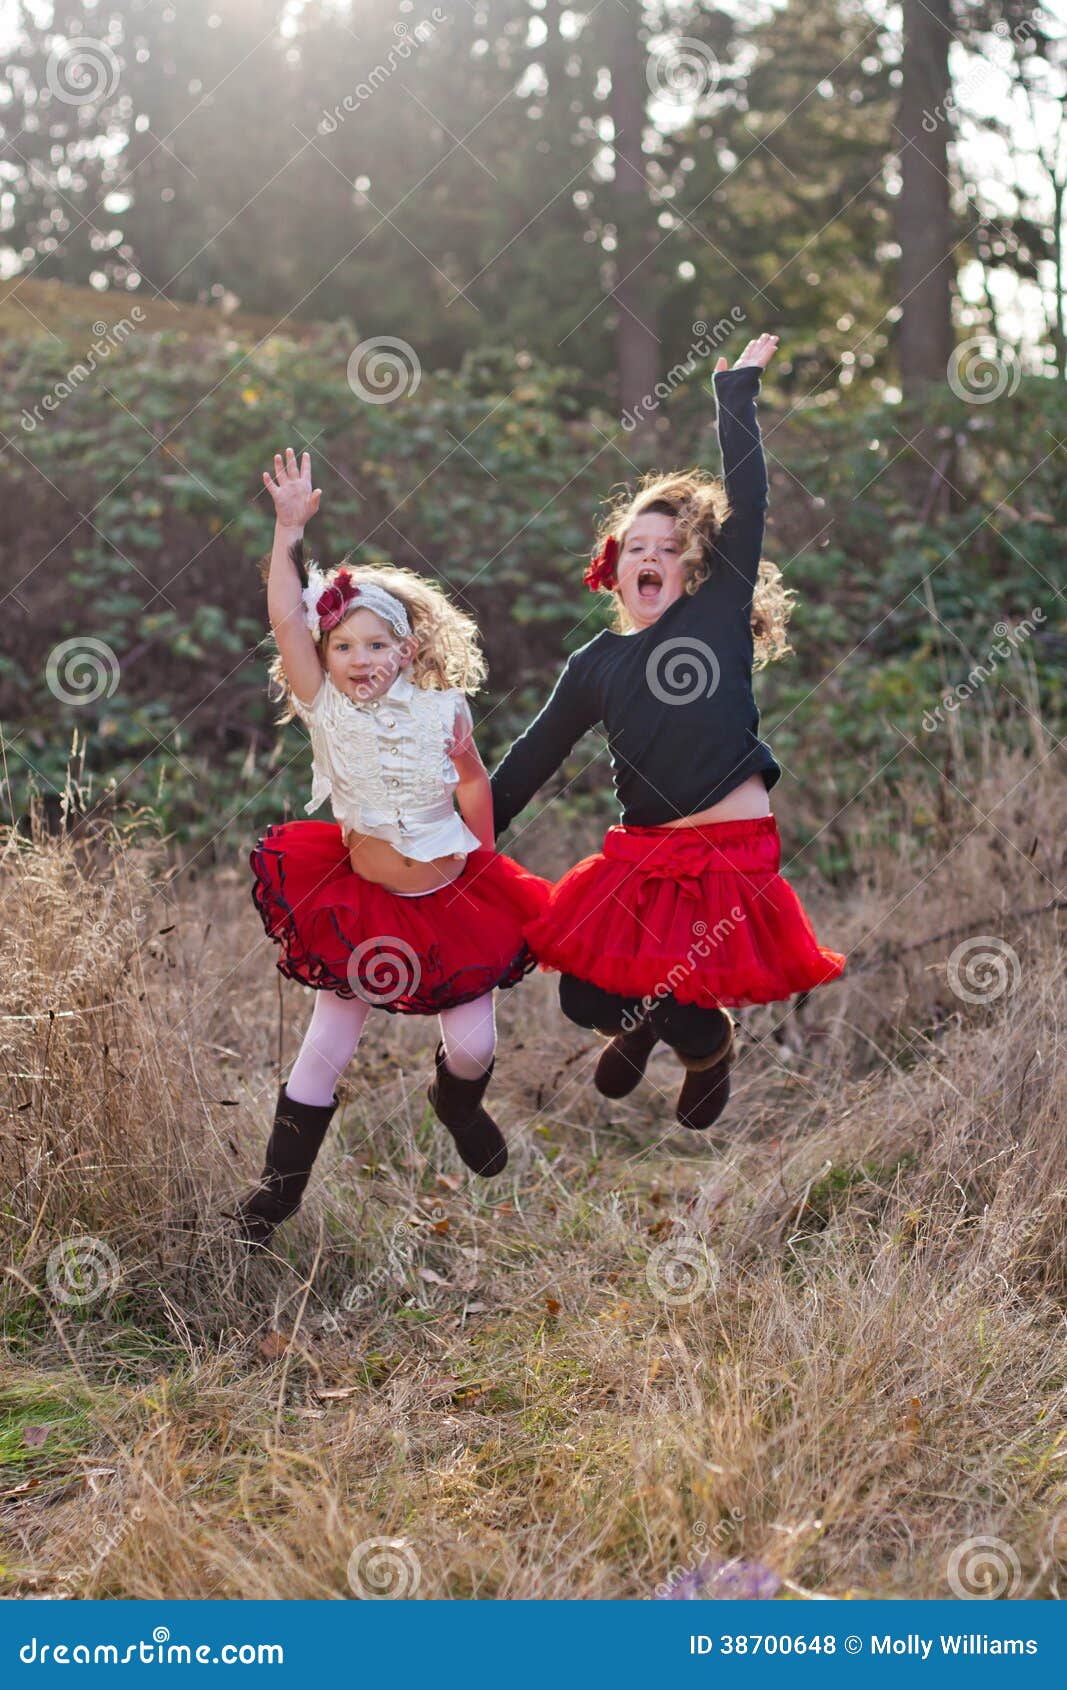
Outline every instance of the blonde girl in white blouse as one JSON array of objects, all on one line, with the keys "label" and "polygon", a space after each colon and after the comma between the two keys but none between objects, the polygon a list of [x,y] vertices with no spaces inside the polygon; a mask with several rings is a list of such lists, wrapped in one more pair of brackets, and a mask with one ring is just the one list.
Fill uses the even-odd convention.
[{"label": "blonde girl in white blouse", "polygon": [[268,614],[278,651],[270,672],[286,701],[284,720],[297,716],[308,729],[313,755],[309,816],[329,801],[334,821],[293,820],[270,827],[251,853],[253,896],[268,935],[279,945],[278,969],[316,990],[315,1008],[298,1057],[281,1089],[260,1184],[236,1209],[241,1237],[260,1246],[298,1205],[334,1110],[337,1080],[352,1058],[370,1010],[439,1016],[441,1037],[428,1096],[466,1164],[484,1177],[501,1172],[508,1157],[503,1135],[482,1104],[495,1059],[494,988],[516,984],[533,965],[523,930],[545,907],[550,885],[494,849],[492,802],[487,773],[475,745],[468,697],[486,677],[476,626],[433,583],[405,569],[363,566],[324,573],[303,563],[303,533],[322,496],[312,485],[310,456],[287,449],[262,478],[275,506],[276,523],[267,584]]}]

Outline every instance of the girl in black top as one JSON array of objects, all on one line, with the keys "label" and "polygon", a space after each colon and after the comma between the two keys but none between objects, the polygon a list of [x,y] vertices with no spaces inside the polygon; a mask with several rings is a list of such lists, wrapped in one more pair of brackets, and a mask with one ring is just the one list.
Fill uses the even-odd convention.
[{"label": "girl in black top", "polygon": [[527,929],[527,940],[542,966],[560,971],[560,1004],[570,1020],[610,1036],[596,1068],[595,1085],[606,1097],[624,1097],[638,1084],[657,1039],[673,1047],[686,1071],[676,1112],[683,1125],[705,1129],[727,1103],[734,1044],[730,1007],[778,1000],[838,977],[846,959],[820,946],[797,895],[779,874],[780,842],[767,795],[781,770],[761,738],[751,681],[754,662],[783,655],[789,603],[777,570],[761,559],[768,481],[755,407],[760,375],[777,348],[777,337],[765,334],[750,342],[732,370],[719,358],[714,375],[724,484],[697,471],[651,478],[607,516],[585,583],[616,598],[617,631],[603,631],[568,659],[550,698],[492,775],[495,832],[503,832],[591,726],[605,724],[622,818],[606,832],[603,850],[579,863],[556,884],[547,911]]}]

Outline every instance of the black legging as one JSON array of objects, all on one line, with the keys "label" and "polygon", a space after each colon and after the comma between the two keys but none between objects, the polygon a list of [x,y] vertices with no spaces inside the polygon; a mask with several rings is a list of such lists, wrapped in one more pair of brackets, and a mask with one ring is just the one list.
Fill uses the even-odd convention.
[{"label": "black legging", "polygon": [[645,1018],[657,1036],[680,1054],[696,1060],[713,1055],[722,1045],[726,1029],[726,1016],[722,1010],[679,1003],[671,994],[655,999],[645,1012],[640,998],[617,995],[571,975],[562,974],[559,986],[560,1006],[565,1016],[579,1026],[614,1034],[639,1019]]}]

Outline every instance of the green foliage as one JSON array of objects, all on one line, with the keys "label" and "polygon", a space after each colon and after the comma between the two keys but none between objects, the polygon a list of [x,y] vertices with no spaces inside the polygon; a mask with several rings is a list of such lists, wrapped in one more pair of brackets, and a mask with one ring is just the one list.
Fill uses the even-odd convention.
[{"label": "green foliage", "polygon": [[[388,404],[359,403],[345,378],[356,331],[344,322],[295,341],[138,332],[101,374],[82,383],[0,460],[9,523],[2,542],[8,614],[0,623],[0,704],[12,806],[20,813],[32,788],[59,793],[75,733],[93,798],[157,807],[168,832],[239,852],[268,821],[301,811],[309,788],[306,738],[296,723],[279,729],[265,686],[270,646],[258,563],[269,549],[273,516],[259,477],[278,447],[310,443],[324,505],[308,537],[311,554],[332,565],[351,552],[429,572],[478,619],[490,662],[490,687],[476,703],[483,754],[490,765],[543,701],[565,656],[604,626],[607,607],[580,584],[599,501],[633,473],[631,438],[576,402],[570,372],[500,348],[469,356],[457,371],[424,372],[418,389]],[[871,782],[893,783],[958,766],[970,735],[1017,732],[1038,699],[1053,727],[1064,712],[1061,544],[1067,402],[1058,384],[1036,379],[988,407],[936,394],[925,419],[903,407],[823,406],[784,412],[768,377],[761,406],[773,481],[767,548],[799,595],[792,628],[794,654],[756,679],[765,728],[785,768],[795,829],[818,837],[824,869],[848,867],[848,803]],[[659,461],[717,463],[705,371],[697,371],[660,414]],[[91,702],[61,702],[45,682],[50,652],[66,639],[103,641],[117,660],[117,685]],[[33,405],[77,360],[80,348],[43,339],[9,351],[4,368],[9,413]],[[957,711],[924,728],[942,693],[964,681],[1005,624],[1012,628],[1037,607],[1045,617]],[[572,789],[577,813],[609,811],[604,757]],[[931,462],[954,444],[949,505],[930,500]],[[929,435],[908,449],[922,422]]]}]

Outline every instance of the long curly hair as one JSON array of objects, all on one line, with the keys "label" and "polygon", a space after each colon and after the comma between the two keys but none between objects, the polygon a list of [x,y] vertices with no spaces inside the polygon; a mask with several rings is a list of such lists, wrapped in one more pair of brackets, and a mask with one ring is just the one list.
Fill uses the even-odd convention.
[{"label": "long curly hair", "polygon": [[[599,551],[610,536],[621,544],[630,524],[641,514],[664,514],[675,518],[681,550],[684,590],[692,595],[709,576],[713,565],[713,547],[731,509],[723,481],[697,468],[686,471],[646,475],[633,495],[623,489],[599,525],[595,549]],[[792,651],[786,629],[796,596],[786,587],[780,569],[768,559],[761,559],[754,593],[751,618],[754,641],[754,667],[760,668]],[[627,633],[633,626],[618,589],[614,588],[616,632]]]},{"label": "long curly hair", "polygon": [[[327,585],[332,583],[341,568],[346,568],[355,582],[380,586],[400,601],[406,609],[416,650],[409,672],[410,679],[421,688],[446,690],[454,687],[471,696],[478,691],[486,679],[487,669],[475,620],[457,608],[438,587],[409,569],[392,565],[352,565],[346,557],[336,569],[325,572]],[[293,720],[292,692],[280,652],[276,650],[269,666],[270,693],[285,705],[278,723]],[[304,588],[308,583],[308,566],[302,542],[296,542],[288,552]],[[324,635],[317,648],[323,668],[333,628]],[[269,569],[269,555],[260,568],[265,580]]]}]

